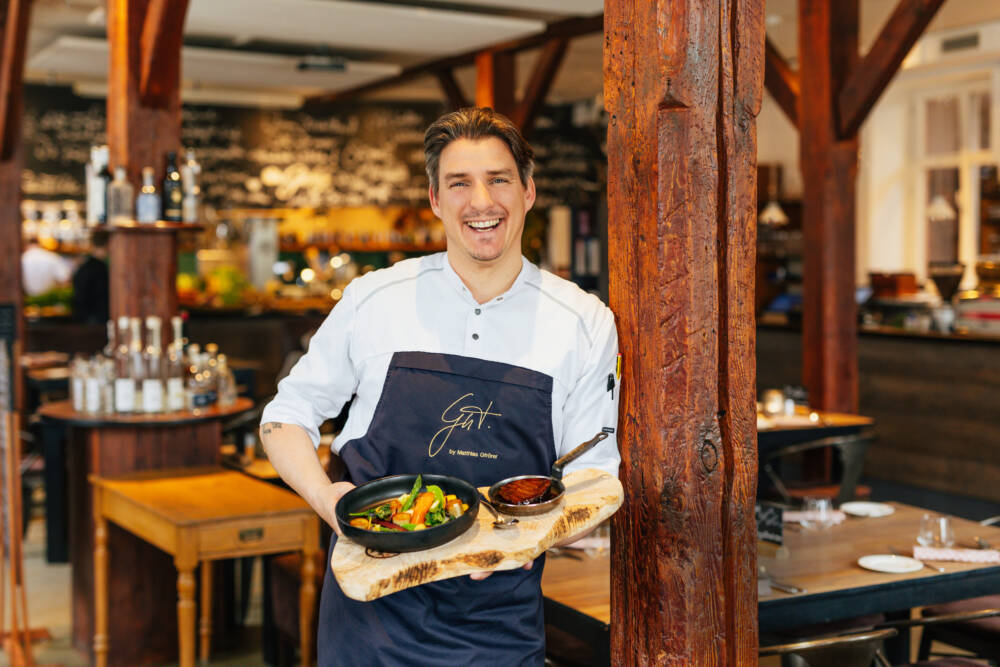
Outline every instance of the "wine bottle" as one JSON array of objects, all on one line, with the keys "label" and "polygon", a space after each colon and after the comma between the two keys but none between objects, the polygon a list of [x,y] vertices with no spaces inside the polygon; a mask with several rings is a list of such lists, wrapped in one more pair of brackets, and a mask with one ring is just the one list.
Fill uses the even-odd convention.
[{"label": "wine bottle", "polygon": [[179,316],[175,316],[170,319],[173,330],[173,338],[168,351],[166,376],[166,410],[171,411],[179,411],[186,409],[185,390],[185,373],[186,369],[184,361],[184,343],[182,335],[182,320]]},{"label": "wine bottle", "polygon": [[161,340],[161,321],[159,317],[151,316],[146,318],[147,338],[147,346],[143,355],[144,365],[144,374],[142,384],[143,412],[148,413],[161,413],[165,410],[164,373],[164,364]]},{"label": "wine bottle", "polygon": [[115,168],[115,177],[108,187],[108,218],[111,224],[120,224],[132,222],[135,216],[134,201],[134,187],[128,182],[125,168],[120,166]]},{"label": "wine bottle", "polygon": [[186,159],[184,164],[181,168],[183,190],[182,211],[182,218],[184,222],[193,223],[199,220],[200,188],[198,181],[198,177],[201,171],[201,167],[197,161],[193,151],[189,149],[186,153]]},{"label": "wine bottle", "polygon": [[115,351],[115,370],[114,391],[115,413],[134,413],[136,395],[134,378],[131,373],[129,362],[129,318],[121,315],[118,319],[118,345]]},{"label": "wine bottle", "polygon": [[143,352],[142,337],[142,320],[137,317],[130,317],[129,324],[131,333],[128,357],[128,364],[134,387],[134,397],[133,412],[142,412],[144,406],[142,393],[143,383],[146,376]]},{"label": "wine bottle", "polygon": [[181,222],[182,218],[183,188],[180,171],[177,166],[177,153],[171,150],[167,155],[166,171],[163,183],[162,192],[163,219],[167,221]]},{"label": "wine bottle", "polygon": [[235,403],[237,396],[237,388],[235,379],[231,370],[228,366],[227,358],[225,354],[219,354],[217,358],[217,366],[218,404],[222,407],[228,407]]},{"label": "wine bottle", "polygon": [[143,168],[143,184],[141,188],[136,202],[137,214],[137,221],[144,224],[155,223],[160,219],[161,211],[161,207],[160,198],[154,182],[154,172],[153,168],[148,166]]}]

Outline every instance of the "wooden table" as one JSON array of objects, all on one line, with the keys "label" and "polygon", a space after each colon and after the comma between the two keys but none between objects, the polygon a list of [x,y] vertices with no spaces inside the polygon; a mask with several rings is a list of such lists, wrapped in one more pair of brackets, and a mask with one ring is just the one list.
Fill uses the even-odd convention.
[{"label": "wooden table", "polygon": [[834,436],[847,435],[857,433],[874,425],[874,420],[868,417],[851,414],[809,410],[804,408],[799,408],[794,416],[786,417],[782,416],[768,417],[758,415],[757,430],[759,451],[763,454],[774,448]]},{"label": "wooden table", "polygon": [[[59,526],[50,525],[49,540],[69,535],[62,545],[72,564],[72,639],[75,647],[90,653],[94,632],[93,605],[93,522],[88,475],[110,477],[145,470],[158,470],[219,464],[223,420],[252,408],[252,401],[239,397],[233,406],[151,415],[93,415],[74,411],[68,401],[48,403],[37,410],[42,421],[46,461],[46,483],[51,502],[62,510],[49,515],[49,522],[68,515],[68,521]],[[111,641],[117,648],[110,661],[122,667],[175,660],[177,647],[174,637],[176,591],[171,573],[173,564],[163,552],[113,525],[109,531],[109,540],[124,570],[130,571],[134,583],[113,579],[111,596],[123,620],[111,628]],[[217,627],[224,628],[229,619],[220,613],[216,618]]]},{"label": "wooden table", "polygon": [[[211,560],[292,551],[303,552],[300,598],[300,633],[302,663],[310,665],[313,641],[311,616],[315,598],[314,555],[319,546],[319,519],[299,496],[238,472],[210,467],[137,473],[113,478],[89,477],[93,486],[95,614],[94,652],[96,665],[104,667],[108,659],[108,571],[116,556],[108,547],[108,520],[173,556],[177,572],[177,607],[180,666],[192,667],[195,657],[195,635],[194,568],[201,563],[200,659],[208,661],[211,631]],[[130,573],[116,569],[122,579],[129,579]],[[120,612],[113,606],[110,613]]]},{"label": "wooden table", "polygon": [[[907,612],[911,608],[984,595],[1000,593],[1000,564],[938,563],[947,570],[943,575],[927,568],[908,574],[885,574],[864,570],[856,564],[859,557],[869,554],[888,553],[891,546],[910,554],[924,509],[892,502],[897,511],[888,517],[869,519],[848,518],[844,523],[826,530],[808,531],[785,530],[785,545],[790,553],[787,559],[759,558],[774,579],[807,589],[807,594],[792,595],[776,591],[758,602],[760,633],[776,632],[796,627],[880,612]],[[610,556],[606,553],[598,557],[578,560],[563,557],[547,559],[542,585],[546,601],[546,621],[584,638],[597,638],[592,644],[597,651],[603,648],[598,642],[607,642],[607,629],[612,613],[610,605]],[[952,518],[958,546],[972,546],[972,536],[981,536],[993,545],[1000,545],[1000,528],[981,526],[975,522]]]}]

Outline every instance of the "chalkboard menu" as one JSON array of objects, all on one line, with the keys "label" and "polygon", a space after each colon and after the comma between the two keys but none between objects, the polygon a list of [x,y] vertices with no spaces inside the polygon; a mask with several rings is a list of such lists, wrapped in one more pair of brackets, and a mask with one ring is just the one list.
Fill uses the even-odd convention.
[{"label": "chalkboard menu", "polygon": [[783,511],[781,507],[773,504],[758,502],[755,507],[755,512],[758,534],[758,539],[780,545],[783,544]]},{"label": "chalkboard menu", "polygon": [[[425,128],[444,111],[443,104],[360,102],[319,110],[267,110],[210,106],[184,106],[182,122],[182,143],[195,151],[202,168],[201,178],[205,203],[218,208],[261,208],[426,205],[427,180],[424,170],[422,141]],[[24,134],[26,146],[23,191],[24,197],[43,200],[84,199],[84,165],[92,144],[105,143],[105,101],[78,97],[68,87],[31,85],[26,88]],[[540,209],[556,204],[593,205],[603,189],[605,163],[604,148],[605,125],[600,120],[581,123],[572,105],[547,108],[530,138],[537,154],[536,182]]]}]

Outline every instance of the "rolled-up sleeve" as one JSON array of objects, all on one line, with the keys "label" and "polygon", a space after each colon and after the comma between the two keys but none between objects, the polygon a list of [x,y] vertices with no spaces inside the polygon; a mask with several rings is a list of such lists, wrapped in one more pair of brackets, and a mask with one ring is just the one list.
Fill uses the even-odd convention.
[{"label": "rolled-up sleeve", "polygon": [[320,440],[319,427],[326,420],[337,416],[357,390],[358,378],[351,356],[351,343],[354,321],[354,291],[348,285],[343,297],[332,310],[310,341],[307,353],[300,358],[288,375],[278,385],[278,392],[263,410],[261,423],[281,423],[298,425],[306,431],[316,447]]},{"label": "rolled-up sleeve", "polygon": [[619,393],[617,369],[618,339],[613,315],[609,309],[603,308],[597,326],[592,330],[593,340],[580,376],[568,395],[563,411],[563,434],[557,434],[558,454],[562,456],[602,431],[608,432],[609,436],[595,447],[567,465],[564,471],[588,468],[600,468],[618,477],[620,458],[616,434],[617,429]]}]

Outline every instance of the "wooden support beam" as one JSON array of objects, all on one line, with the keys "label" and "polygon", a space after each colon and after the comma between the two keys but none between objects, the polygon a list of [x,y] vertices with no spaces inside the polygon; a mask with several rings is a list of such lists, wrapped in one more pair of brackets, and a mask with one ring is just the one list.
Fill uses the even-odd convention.
[{"label": "wooden support beam", "polygon": [[[17,354],[23,348],[24,332],[22,279],[21,270],[21,216],[20,212],[23,145],[21,134],[23,111],[23,80],[25,56],[32,0],[5,0],[2,26],[3,42],[0,52],[0,305],[3,309],[0,318],[13,317],[14,335],[11,363],[16,370],[18,365]],[[13,375],[14,406],[18,409],[23,406],[23,386],[21,374],[15,371]]]},{"label": "wooden support beam", "polygon": [[151,108],[161,108],[169,105],[171,93],[179,89],[181,77],[180,58],[172,57],[180,51],[183,38],[183,26],[189,0],[150,0],[146,14],[140,42],[142,58],[140,74],[140,97],[144,105]]},{"label": "wooden support beam", "polygon": [[435,75],[446,98],[449,106],[451,110],[456,110],[470,106],[454,75],[452,69],[435,71]]},{"label": "wooden support beam", "polygon": [[556,76],[562,63],[569,44],[569,38],[559,38],[547,43],[540,54],[531,77],[513,119],[523,135],[529,134],[550,90]]},{"label": "wooden support beam", "polygon": [[831,411],[856,412],[858,399],[857,339],[855,291],[855,207],[858,146],[856,137],[842,140],[836,121],[836,91],[849,72],[856,71],[858,56],[857,26],[858,0],[799,0],[800,106],[801,160],[804,185],[803,215],[804,235],[803,352],[803,381],[810,393],[810,403],[815,407]]},{"label": "wooden support beam", "polygon": [[768,38],[765,43],[765,85],[768,91],[791,122],[797,129],[798,123],[799,92],[800,88],[798,73],[791,69],[787,62],[777,50]]},{"label": "wooden support beam", "polygon": [[[305,103],[310,106],[328,104],[357,97],[362,94],[408,82],[434,73],[438,71],[473,65],[480,51],[471,51],[465,53],[422,63],[407,68],[395,76],[335,93],[322,94],[307,98]],[[603,14],[589,17],[576,17],[551,23],[544,32],[515,40],[496,44],[490,47],[490,51],[505,51],[518,52],[543,46],[553,40],[563,38],[572,38],[601,32],[603,28]]]},{"label": "wooden support beam", "polygon": [[836,100],[839,119],[838,131],[841,137],[850,138],[854,136],[883,91],[898,70],[902,62],[936,14],[945,0],[900,0],[862,62],[850,72]]},{"label": "wooden support beam", "polygon": [[626,503],[615,519],[612,567],[612,665],[745,665],[757,662],[756,539],[754,501],[756,487],[754,277],[755,236],[756,118],[761,104],[764,70],[764,0],[605,0],[604,100],[610,116],[608,132],[608,180],[610,301],[617,318],[623,366],[619,438]]},{"label": "wooden support beam", "polygon": [[512,116],[516,109],[516,87],[515,56],[513,52],[505,51],[501,52],[483,51],[476,58],[476,82],[475,103],[476,107],[489,107],[507,116]]}]

